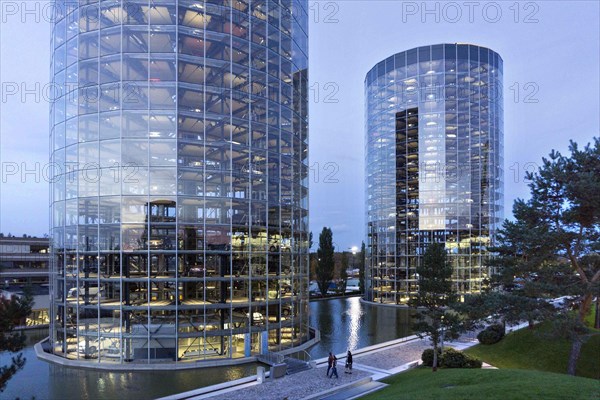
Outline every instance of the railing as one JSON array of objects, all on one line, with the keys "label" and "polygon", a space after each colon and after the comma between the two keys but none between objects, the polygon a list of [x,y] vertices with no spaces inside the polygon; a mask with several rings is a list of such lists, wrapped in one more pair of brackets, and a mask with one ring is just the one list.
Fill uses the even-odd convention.
[{"label": "railing", "polygon": [[308,363],[312,360],[312,358],[308,352],[304,350],[299,351],[291,354],[290,356],[286,357],[286,359],[291,358]]},{"label": "railing", "polygon": [[310,339],[315,339],[317,343],[318,342],[322,339],[321,338],[320,330],[317,329],[309,326],[308,328],[309,330]]},{"label": "railing", "polygon": [[274,365],[283,363],[285,358],[283,355],[276,353],[271,352],[267,352],[265,353],[257,356],[257,360],[265,364],[273,366]]}]

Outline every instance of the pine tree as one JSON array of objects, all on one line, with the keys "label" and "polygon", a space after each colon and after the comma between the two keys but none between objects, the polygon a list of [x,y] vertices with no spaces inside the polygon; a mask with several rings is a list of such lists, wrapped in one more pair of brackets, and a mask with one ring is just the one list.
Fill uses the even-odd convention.
[{"label": "pine tree", "polygon": [[[568,339],[571,343],[567,372],[574,376],[583,343],[592,335],[585,323],[585,318],[591,309],[593,299],[600,290],[600,180],[600,138],[594,138],[594,143],[581,149],[572,141],[570,145],[570,158],[553,150],[548,158],[544,158],[542,165],[537,172],[526,174],[532,197],[528,200],[516,199],[513,208],[514,221],[505,221],[497,237],[498,245],[492,250],[498,254],[494,263],[498,271],[497,280],[501,294],[489,293],[467,299],[467,303],[487,305],[481,309],[493,310],[496,316],[505,320],[528,320],[531,327],[535,321],[550,320],[554,326],[554,335]],[[560,305],[550,306],[551,299],[568,295],[572,300]],[[473,306],[470,312],[472,319],[482,318],[482,311],[474,312]],[[570,311],[571,305],[577,307],[577,312]]]},{"label": "pine tree", "polygon": [[317,250],[317,266],[316,270],[317,282],[322,295],[325,296],[327,293],[329,282],[333,279],[334,273],[334,250],[332,235],[332,230],[325,226],[319,236],[319,247]]},{"label": "pine tree", "polygon": [[[10,298],[0,297],[0,354],[4,352],[17,353],[21,351],[24,347],[26,338],[23,332],[13,332],[15,327],[21,325],[26,317],[30,314],[33,301],[32,297],[28,292],[22,298],[14,295]],[[20,353],[11,358],[11,364],[4,366],[0,366],[0,393],[4,390],[8,382],[18,371],[24,367],[26,360]]]},{"label": "pine tree", "polygon": [[422,338],[429,336],[434,352],[433,371],[437,371],[438,361],[438,347],[443,337],[455,338],[459,335],[460,321],[455,313],[449,312],[448,306],[455,302],[456,297],[452,290],[451,278],[452,274],[452,267],[448,261],[444,245],[436,243],[428,246],[417,269],[418,279],[418,291],[416,296],[410,301],[410,305],[417,308],[416,319],[413,329],[418,336]]}]

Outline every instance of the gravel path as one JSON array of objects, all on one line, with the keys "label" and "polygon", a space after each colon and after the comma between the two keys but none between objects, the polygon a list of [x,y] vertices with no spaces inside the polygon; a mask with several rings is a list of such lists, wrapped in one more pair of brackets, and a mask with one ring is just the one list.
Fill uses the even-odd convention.
[{"label": "gravel path", "polygon": [[268,379],[262,384],[227,393],[210,398],[217,400],[248,400],[252,399],[271,400],[299,400],[310,395],[339,386],[370,376],[372,374],[354,369],[352,374],[345,374],[343,362],[338,366],[338,371],[339,379],[326,377],[326,367],[319,367],[280,378],[272,380]]},{"label": "gravel path", "polygon": [[430,347],[429,340],[422,339],[418,339],[407,343],[404,343],[394,347],[386,348],[377,352],[373,352],[363,355],[358,355],[354,357],[354,362],[357,364],[362,364],[373,367],[386,370],[392,369],[407,363],[420,360],[423,350]]}]

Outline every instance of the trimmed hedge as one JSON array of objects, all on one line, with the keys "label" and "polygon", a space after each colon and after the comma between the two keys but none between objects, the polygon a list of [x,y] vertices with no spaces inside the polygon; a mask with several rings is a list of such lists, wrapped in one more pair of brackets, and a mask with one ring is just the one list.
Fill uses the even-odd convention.
[{"label": "trimmed hedge", "polygon": [[503,338],[505,334],[505,330],[503,325],[499,324],[495,324],[489,326],[480,332],[477,336],[478,341],[482,344],[489,345],[497,343]]},{"label": "trimmed hedge", "polygon": [[462,352],[455,350],[451,348],[446,348],[443,353],[441,360],[441,367],[446,368],[482,368],[482,361],[468,355]]},{"label": "trimmed hedge", "polygon": [[[445,368],[481,368],[483,362],[466,354],[451,348],[446,348],[443,353],[438,347],[438,367]],[[432,367],[433,363],[433,349],[427,349],[423,351],[421,358],[424,366]]]}]

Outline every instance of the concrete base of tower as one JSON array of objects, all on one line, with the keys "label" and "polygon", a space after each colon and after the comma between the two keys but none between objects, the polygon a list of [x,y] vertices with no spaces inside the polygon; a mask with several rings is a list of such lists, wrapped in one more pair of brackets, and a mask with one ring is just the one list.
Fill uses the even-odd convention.
[{"label": "concrete base of tower", "polygon": [[[258,357],[256,356],[233,358],[223,358],[211,360],[185,361],[180,360],[176,361],[156,360],[151,362],[137,361],[130,362],[126,361],[120,362],[101,362],[97,360],[83,360],[71,359],[51,353],[51,345],[48,337],[34,345],[34,348],[37,358],[58,365],[76,368],[80,368],[96,370],[117,371],[146,370],[146,371],[171,370],[183,370],[227,366],[258,362]],[[310,338],[300,345],[276,352],[277,354],[284,355],[297,353],[308,349],[320,341],[320,331],[310,326],[309,331]]]}]

